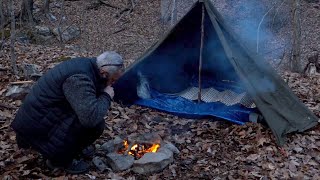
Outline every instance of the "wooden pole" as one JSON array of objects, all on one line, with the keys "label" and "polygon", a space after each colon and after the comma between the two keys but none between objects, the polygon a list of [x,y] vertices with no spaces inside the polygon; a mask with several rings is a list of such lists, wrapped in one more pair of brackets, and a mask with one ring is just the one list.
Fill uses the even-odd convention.
[{"label": "wooden pole", "polygon": [[201,42],[200,47],[199,64],[199,74],[198,78],[199,77],[198,81],[199,85],[198,84],[199,88],[198,99],[198,103],[202,102],[201,101],[201,78],[202,62],[203,47],[204,35],[204,15],[205,17],[204,8],[204,4],[202,4],[202,11],[201,28]]}]

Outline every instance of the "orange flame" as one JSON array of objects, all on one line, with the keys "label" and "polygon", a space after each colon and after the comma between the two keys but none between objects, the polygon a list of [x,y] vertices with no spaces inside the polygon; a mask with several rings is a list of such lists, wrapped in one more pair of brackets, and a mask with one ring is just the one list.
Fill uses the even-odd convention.
[{"label": "orange flame", "polygon": [[[136,158],[140,158],[146,153],[155,153],[160,148],[160,144],[154,144],[150,147],[147,145],[134,144],[131,148],[128,153]],[[126,151],[128,150],[129,146],[128,141],[126,140],[123,141],[124,149],[120,150],[119,153],[122,154]]]}]

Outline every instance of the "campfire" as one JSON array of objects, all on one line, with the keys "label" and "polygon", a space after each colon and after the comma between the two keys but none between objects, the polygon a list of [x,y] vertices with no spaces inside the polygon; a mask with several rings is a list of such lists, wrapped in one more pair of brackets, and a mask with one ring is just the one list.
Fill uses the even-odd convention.
[{"label": "campfire", "polygon": [[179,150],[170,142],[163,142],[161,138],[158,134],[154,133],[146,133],[144,134],[132,134],[124,138],[117,137],[113,140],[111,140],[102,145],[102,149],[106,150],[106,161],[114,171],[121,171],[129,169],[136,173],[143,174],[158,172],[162,170],[174,161],[173,154],[178,154]]},{"label": "campfire", "polygon": [[123,148],[118,151],[119,154],[128,154],[133,156],[136,160],[141,158],[144,154],[149,153],[156,153],[159,148],[160,148],[160,144],[155,144],[141,143],[137,143],[130,146],[130,145],[128,142],[128,140],[124,140],[123,143]]}]

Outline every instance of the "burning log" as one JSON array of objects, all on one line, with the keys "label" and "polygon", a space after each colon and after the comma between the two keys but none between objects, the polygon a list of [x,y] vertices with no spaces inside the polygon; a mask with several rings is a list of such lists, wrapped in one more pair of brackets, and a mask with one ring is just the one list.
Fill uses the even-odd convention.
[{"label": "burning log", "polygon": [[140,136],[135,135],[131,136],[126,140],[123,141],[124,148],[119,150],[118,153],[121,154],[128,154],[134,156],[136,160],[137,159],[141,158],[144,154],[151,152],[155,153],[160,147],[161,142],[161,138],[159,135],[150,133],[149,134],[145,134]]}]

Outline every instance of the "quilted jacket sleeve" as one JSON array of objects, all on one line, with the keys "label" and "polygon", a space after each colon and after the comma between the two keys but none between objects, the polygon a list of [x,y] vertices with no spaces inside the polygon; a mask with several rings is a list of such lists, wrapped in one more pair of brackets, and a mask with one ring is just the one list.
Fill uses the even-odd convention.
[{"label": "quilted jacket sleeve", "polygon": [[110,108],[111,102],[111,98],[107,93],[103,93],[99,96],[97,96],[96,88],[91,80],[88,76],[80,74],[76,74],[66,79],[63,85],[63,91],[66,98],[75,112],[81,123],[84,127],[90,128],[94,127],[101,122],[104,121],[104,117],[107,113],[108,109]]}]

